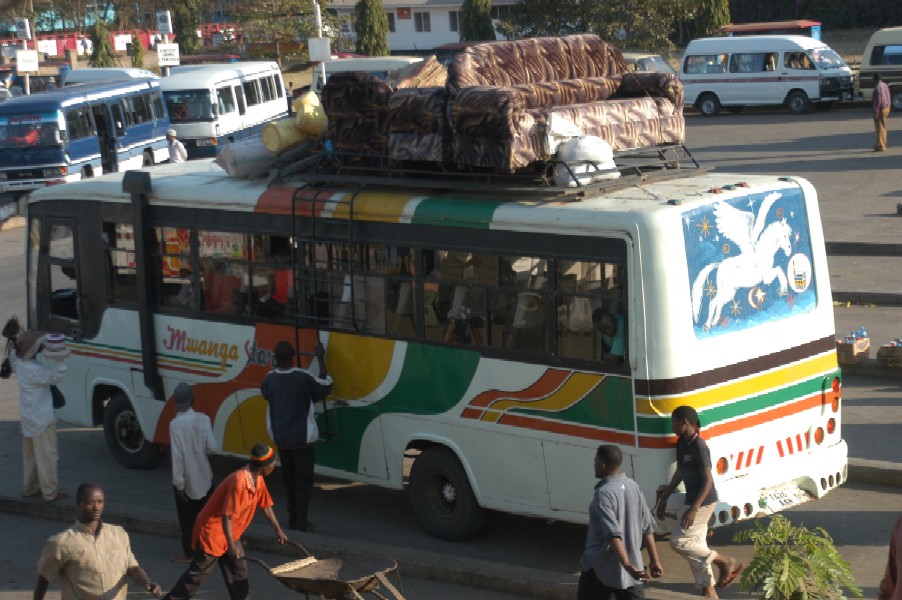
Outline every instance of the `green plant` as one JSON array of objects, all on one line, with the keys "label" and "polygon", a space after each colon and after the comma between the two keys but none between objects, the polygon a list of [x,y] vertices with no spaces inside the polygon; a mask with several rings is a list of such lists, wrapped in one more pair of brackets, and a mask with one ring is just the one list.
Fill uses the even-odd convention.
[{"label": "green plant", "polygon": [[758,520],[755,529],[738,532],[733,537],[735,542],[752,541],[755,549],[754,558],[744,571],[740,581],[740,589],[752,593],[759,593],[761,598],[777,600],[798,600],[843,599],[842,588],[846,588],[854,597],[862,597],[862,590],[855,585],[851,567],[837,551],[828,532],[819,527],[812,531],[802,526],[795,526],[786,518],[780,515],[774,515],[767,526]]}]

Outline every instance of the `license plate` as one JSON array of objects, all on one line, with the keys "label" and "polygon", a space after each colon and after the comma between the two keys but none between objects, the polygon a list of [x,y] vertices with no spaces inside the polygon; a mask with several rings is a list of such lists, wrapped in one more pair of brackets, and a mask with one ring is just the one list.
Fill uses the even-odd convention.
[{"label": "license plate", "polygon": [[759,507],[767,510],[771,512],[778,512],[788,508],[811,500],[812,496],[797,486],[787,486],[765,491],[759,500]]}]

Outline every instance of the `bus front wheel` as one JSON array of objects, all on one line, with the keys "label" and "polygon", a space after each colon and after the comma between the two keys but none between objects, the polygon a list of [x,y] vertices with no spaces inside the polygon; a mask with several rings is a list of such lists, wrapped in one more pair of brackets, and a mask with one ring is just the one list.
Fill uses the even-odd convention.
[{"label": "bus front wheel", "polygon": [[443,447],[433,447],[425,450],[412,464],[409,481],[409,492],[414,511],[418,519],[428,532],[438,538],[451,541],[461,541],[474,535],[484,524],[487,514],[486,510],[479,506],[465,471],[454,453]]},{"label": "bus front wheel", "polygon": [[110,400],[104,411],[104,433],[108,448],[119,463],[128,468],[137,469],[152,469],[158,465],[163,457],[160,447],[146,439],[136,415],[133,407],[124,393],[118,392]]}]

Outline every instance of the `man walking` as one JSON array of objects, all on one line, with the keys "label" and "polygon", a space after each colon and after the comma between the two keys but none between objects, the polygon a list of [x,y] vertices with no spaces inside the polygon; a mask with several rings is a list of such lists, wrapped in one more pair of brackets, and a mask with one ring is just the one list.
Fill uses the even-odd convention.
[{"label": "man walking", "polygon": [[231,600],[246,600],[250,598],[247,562],[239,540],[253,519],[257,508],[262,509],[267,520],[275,530],[279,543],[284,544],[288,540],[278,522],[272,509],[273,503],[264,480],[275,468],[275,450],[264,444],[256,444],[252,449],[249,464],[231,474],[218,486],[197,518],[193,531],[194,552],[191,564],[165,598],[173,600],[189,600],[197,593],[218,562]]},{"label": "man walking", "polygon": [[176,131],[172,129],[167,131],[166,138],[168,143],[169,161],[171,163],[179,163],[187,161],[187,153],[185,147],[180,141],[176,139]]},{"label": "man walking", "polygon": [[292,345],[286,341],[279,341],[274,348],[276,367],[264,379],[261,389],[264,398],[269,404],[269,416],[273,438],[278,448],[287,497],[288,528],[308,531],[310,527],[308,519],[309,501],[313,486],[315,454],[315,443],[318,437],[318,430],[314,414],[314,403],[326,397],[331,390],[333,381],[326,371],[323,345],[318,345],[316,349],[319,377],[314,377],[311,373],[293,366],[295,355]]},{"label": "man walking", "polygon": [[[657,578],[664,574],[658,555],[653,535],[653,520],[650,510],[638,484],[621,472],[622,452],[616,445],[603,445],[598,448],[594,463],[595,476],[599,478],[589,510],[589,523],[585,550],[580,561],[581,573],[578,584],[578,600],[607,600],[613,597],[617,600],[644,599],[643,581],[650,577]],[[643,568],[641,550],[644,545],[650,559],[648,572]]]},{"label": "man walking", "polygon": [[213,489],[213,477],[207,454],[216,451],[218,447],[212,429],[209,417],[205,414],[193,411],[193,394],[190,386],[183,382],[178,384],[174,391],[174,403],[178,414],[170,424],[170,431],[173,485],[181,535],[182,555],[173,557],[173,562],[190,562],[193,554],[192,537],[196,518],[207,501]]},{"label": "man walking", "polygon": [[72,527],[48,539],[38,563],[38,577],[33,596],[34,600],[43,600],[50,582],[60,578],[61,600],[74,600],[92,598],[112,600],[126,600],[128,593],[127,577],[131,579],[158,599],[162,594],[161,586],[152,582],[132,553],[128,535],[122,527],[101,522],[105,499],[103,491],[99,485],[91,483],[83,483],[78,487],[76,498],[78,520]]},{"label": "man walking", "polygon": [[58,446],[52,397],[50,386],[60,383],[68,368],[62,363],[69,353],[67,349],[48,354],[46,365],[38,362],[37,357],[43,352],[46,335],[41,331],[27,330],[16,337],[15,350],[10,357],[12,370],[16,376],[19,388],[20,419],[23,437],[23,465],[24,469],[23,496],[29,497],[41,494],[46,503],[67,498],[68,494],[58,490]]},{"label": "man walking", "polygon": [[873,107],[873,114],[876,132],[876,142],[873,150],[880,152],[886,151],[887,147],[887,136],[886,121],[889,115],[891,103],[889,88],[878,72],[873,75],[874,86],[872,103]]}]

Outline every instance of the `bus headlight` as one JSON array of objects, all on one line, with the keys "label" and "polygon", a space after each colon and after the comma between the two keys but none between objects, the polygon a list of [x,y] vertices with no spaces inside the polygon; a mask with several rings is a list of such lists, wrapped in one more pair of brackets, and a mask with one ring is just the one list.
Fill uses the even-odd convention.
[{"label": "bus headlight", "polygon": [[43,169],[43,177],[48,178],[63,176],[67,175],[68,171],[68,168],[64,166],[60,167],[56,167],[48,168]]}]

